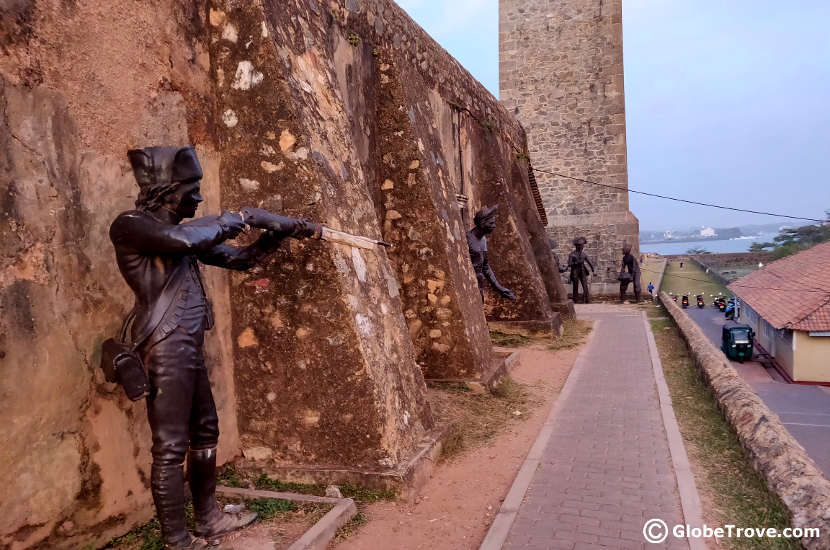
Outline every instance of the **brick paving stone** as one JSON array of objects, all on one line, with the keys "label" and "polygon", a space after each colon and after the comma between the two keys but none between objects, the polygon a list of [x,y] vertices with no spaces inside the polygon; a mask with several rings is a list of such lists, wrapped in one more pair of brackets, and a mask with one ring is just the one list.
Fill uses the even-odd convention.
[{"label": "brick paving stone", "polygon": [[558,549],[624,549],[663,548],[688,550],[688,542],[670,537],[663,544],[645,544],[642,533],[644,521],[653,518],[663,519],[669,527],[684,522],[657,395],[644,325],[638,311],[612,306],[592,305],[587,308],[577,307],[581,317],[598,321],[591,344],[583,353],[585,362],[573,375],[570,392],[564,396],[553,425],[553,432],[504,545],[511,550]]}]

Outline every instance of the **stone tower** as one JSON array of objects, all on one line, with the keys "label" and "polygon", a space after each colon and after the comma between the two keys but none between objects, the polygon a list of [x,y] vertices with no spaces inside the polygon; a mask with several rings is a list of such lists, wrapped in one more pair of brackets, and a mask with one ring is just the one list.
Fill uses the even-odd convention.
[{"label": "stone tower", "polygon": [[634,254],[638,254],[639,222],[629,210],[625,126],[622,29],[622,0],[499,0],[500,101],[517,116],[527,130],[531,165],[535,168],[620,187],[620,191],[539,172],[535,173],[549,222],[548,234],[556,243],[554,251],[564,263],[575,236],[584,235],[588,241],[586,249],[597,270],[591,284],[593,293],[615,293],[618,288],[616,277],[619,271],[623,241],[632,242]]}]

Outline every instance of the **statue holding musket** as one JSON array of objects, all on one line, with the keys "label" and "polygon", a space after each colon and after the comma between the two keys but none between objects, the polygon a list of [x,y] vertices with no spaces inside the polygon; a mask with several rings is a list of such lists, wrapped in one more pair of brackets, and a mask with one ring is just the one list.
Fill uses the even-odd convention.
[{"label": "statue holding musket", "polygon": [[474,228],[467,232],[466,236],[469,248],[469,252],[478,283],[482,301],[484,301],[485,280],[503,297],[509,300],[515,300],[516,296],[513,291],[501,285],[498,281],[488,261],[488,256],[486,236],[495,230],[498,205],[494,206],[480,210],[474,216]]},{"label": "statue holding musket", "polygon": [[588,275],[588,268],[585,264],[589,266],[592,274],[595,272],[594,267],[587,255],[584,251],[584,247],[587,243],[586,238],[579,236],[573,242],[575,249],[569,254],[567,267],[561,268],[562,271],[570,270],[570,280],[572,284],[572,297],[574,302],[577,302],[578,290],[580,283],[583,291],[583,303],[589,303],[590,299],[590,292],[587,279]]},{"label": "statue holding musket", "polygon": [[[315,226],[306,220],[281,217],[258,209],[243,209],[242,213],[229,212],[192,219],[202,199],[200,188],[202,170],[193,147],[150,147],[127,152],[140,190],[135,210],[120,213],[109,228],[120,272],[136,296],[132,328],[132,342],[149,375],[148,416],[152,434],[151,489],[166,549],[207,549],[210,540],[254,521],[256,513],[227,514],[221,511],[215,499],[218,419],[203,356],[204,332],[213,326],[213,317],[200,272],[200,263],[238,270],[249,270],[274,252],[285,237],[303,238],[312,236]],[[195,521],[194,537],[187,531],[185,522],[184,463],[188,456]],[[225,243],[240,234],[246,226],[267,228],[252,245],[239,248]]]}]

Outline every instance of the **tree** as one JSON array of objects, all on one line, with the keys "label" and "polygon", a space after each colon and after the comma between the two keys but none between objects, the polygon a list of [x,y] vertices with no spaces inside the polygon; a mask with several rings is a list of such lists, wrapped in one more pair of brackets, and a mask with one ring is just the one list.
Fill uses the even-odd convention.
[{"label": "tree", "polygon": [[819,224],[802,226],[794,228],[785,228],[780,230],[778,235],[774,237],[773,242],[761,243],[753,243],[749,250],[756,251],[771,249],[773,258],[777,259],[794,254],[820,243],[830,241],[830,209],[825,212],[827,218],[825,222]]}]

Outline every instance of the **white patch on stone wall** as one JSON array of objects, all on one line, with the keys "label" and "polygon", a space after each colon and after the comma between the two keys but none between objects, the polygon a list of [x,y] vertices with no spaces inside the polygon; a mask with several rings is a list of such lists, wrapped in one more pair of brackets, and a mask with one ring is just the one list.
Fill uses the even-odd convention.
[{"label": "white patch on stone wall", "polygon": [[285,156],[289,159],[294,160],[306,160],[308,157],[308,149],[305,147],[299,147],[296,151],[292,152],[288,152]]},{"label": "white patch on stone wall", "polygon": [[223,122],[226,126],[230,128],[235,127],[238,123],[238,118],[236,113],[232,109],[228,109],[224,111],[222,116]]},{"label": "white patch on stone wall", "polygon": [[249,179],[245,178],[239,178],[239,183],[242,188],[247,191],[253,192],[258,190],[261,184],[256,180]]},{"label": "white patch on stone wall", "polygon": [[236,27],[232,23],[228,23],[224,26],[222,34],[222,38],[229,41],[233,43],[237,43],[238,35]]},{"label": "white patch on stone wall", "polygon": [[387,287],[390,297],[394,298],[399,295],[399,288],[397,279],[393,276],[388,273],[385,273],[385,278],[387,283]]},{"label": "white patch on stone wall", "polygon": [[261,35],[263,38],[267,38],[269,34],[268,31],[267,25],[265,21],[261,21]]},{"label": "white patch on stone wall", "polygon": [[264,155],[265,156],[271,156],[275,154],[276,152],[274,148],[269,144],[263,144],[261,145],[260,154]]},{"label": "white patch on stone wall", "polygon": [[409,411],[404,411],[403,414],[403,421],[404,425],[408,426],[409,425],[409,421],[410,415],[408,412]]},{"label": "white patch on stone wall", "polygon": [[276,400],[277,396],[275,392],[269,392],[266,396],[267,401],[272,402],[273,402]]},{"label": "white patch on stone wall", "polygon": [[361,254],[358,248],[354,247],[352,249],[352,259],[357,277],[362,282],[366,282],[366,266]]},{"label": "white patch on stone wall", "polygon": [[384,467],[390,468],[394,466],[396,464],[394,459],[390,457],[387,457],[382,459],[378,460],[378,464]]},{"label": "white patch on stone wall", "polygon": [[340,254],[336,253],[333,256],[333,261],[338,272],[343,276],[349,276],[351,272],[350,268]]},{"label": "white patch on stone wall", "polygon": [[244,90],[248,90],[262,82],[264,77],[263,73],[256,70],[251,62],[247,60],[239,61],[233,83],[231,85],[232,89]]},{"label": "white patch on stone wall", "polygon": [[450,224],[445,224],[446,231],[448,240],[452,241],[450,242],[455,242],[455,238],[450,228]]},{"label": "white patch on stone wall", "polygon": [[269,173],[272,173],[283,169],[284,166],[282,162],[280,164],[276,164],[266,161],[262,161],[261,166],[263,170]]},{"label": "white patch on stone wall", "polygon": [[372,324],[370,320],[367,316],[360,314],[356,314],[355,319],[359,329],[367,338],[372,338]]}]

